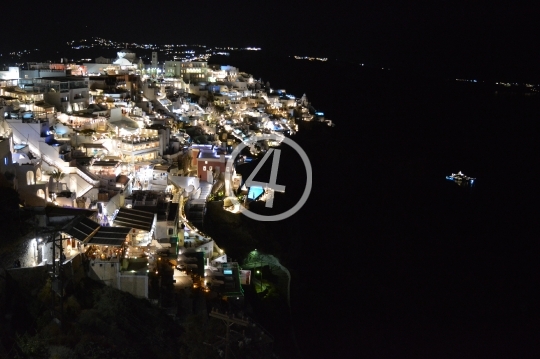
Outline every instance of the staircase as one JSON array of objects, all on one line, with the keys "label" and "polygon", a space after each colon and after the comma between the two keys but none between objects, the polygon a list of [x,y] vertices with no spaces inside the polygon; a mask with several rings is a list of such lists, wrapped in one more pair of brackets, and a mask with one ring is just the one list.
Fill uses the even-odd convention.
[{"label": "staircase", "polygon": [[83,166],[77,165],[76,172],[76,174],[88,183],[88,186],[87,186],[77,194],[77,197],[81,197],[85,196],[88,192],[94,188],[99,188],[100,186],[100,182],[99,177],[98,177],[94,174],[86,170]]},{"label": "staircase", "polygon": [[[91,189],[100,187],[100,182],[99,177],[88,171],[83,166],[77,165],[73,174],[77,175],[85,181],[88,185],[81,190],[76,193],[76,197],[81,197],[87,194]],[[41,156],[36,153],[35,150],[30,149],[30,151],[34,157],[39,158],[44,162],[53,167],[59,170],[64,171],[64,169],[57,165],[51,158],[46,155],[42,154]],[[71,170],[74,167],[70,167]]]},{"label": "staircase", "polygon": [[201,182],[199,187],[200,191],[199,197],[193,199],[188,202],[187,207],[186,216],[189,221],[199,229],[203,229],[204,223],[204,218],[206,211],[206,201],[211,192],[212,184],[207,182]]}]

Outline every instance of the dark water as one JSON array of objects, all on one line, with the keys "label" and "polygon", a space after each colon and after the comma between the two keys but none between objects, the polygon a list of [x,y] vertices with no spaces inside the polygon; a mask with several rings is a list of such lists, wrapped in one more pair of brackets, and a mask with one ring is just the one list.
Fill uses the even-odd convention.
[{"label": "dark water", "polygon": [[[400,357],[477,358],[489,355],[502,356],[533,355],[540,352],[538,267],[536,180],[537,176],[540,97],[515,94],[496,94],[489,86],[464,84],[401,73],[367,72],[348,66],[293,61],[271,62],[260,59],[252,65],[247,59],[237,59],[236,65],[278,88],[284,87],[299,97],[305,91],[316,108],[324,112],[337,124],[335,128],[313,128],[294,138],[309,154],[313,167],[313,190],[310,199],[300,212],[283,225],[289,233],[290,249],[298,252],[297,261],[290,264],[294,274],[292,286],[293,315],[298,341],[304,357],[321,357],[322,353],[344,357]],[[460,171],[477,179],[474,188],[462,188],[446,180],[444,176]],[[303,181],[301,171],[284,175],[290,182]]]}]

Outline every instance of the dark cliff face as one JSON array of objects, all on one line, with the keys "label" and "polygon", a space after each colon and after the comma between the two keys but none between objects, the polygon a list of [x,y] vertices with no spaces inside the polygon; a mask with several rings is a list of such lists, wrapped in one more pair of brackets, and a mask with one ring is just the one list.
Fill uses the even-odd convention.
[{"label": "dark cliff face", "polygon": [[0,186],[0,258],[4,252],[5,253],[11,251],[9,245],[14,242],[21,233],[21,217],[19,211],[19,201],[20,201],[18,193],[12,188],[4,186]]},{"label": "dark cliff face", "polygon": [[12,212],[17,212],[19,207],[19,203],[20,201],[18,193],[11,187],[9,181],[4,181],[4,185],[0,184],[0,213],[4,213],[8,215]]}]

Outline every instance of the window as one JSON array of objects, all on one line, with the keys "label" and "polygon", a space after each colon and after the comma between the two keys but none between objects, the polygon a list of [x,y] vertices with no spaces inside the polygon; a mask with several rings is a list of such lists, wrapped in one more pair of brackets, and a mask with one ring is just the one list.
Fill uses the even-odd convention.
[{"label": "window", "polygon": [[39,197],[43,199],[45,199],[45,192],[41,189],[39,189],[36,194]]},{"label": "window", "polygon": [[27,179],[27,185],[31,185],[35,184],[35,182],[34,173],[31,171],[27,171],[26,177]]},{"label": "window", "polygon": [[174,229],[173,228],[169,228],[168,230],[168,234],[171,235],[175,234],[174,233]]}]

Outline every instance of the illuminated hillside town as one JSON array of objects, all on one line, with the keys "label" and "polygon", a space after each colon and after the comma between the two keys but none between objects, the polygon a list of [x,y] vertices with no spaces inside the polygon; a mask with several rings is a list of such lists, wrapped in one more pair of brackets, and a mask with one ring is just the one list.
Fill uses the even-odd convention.
[{"label": "illuminated hillside town", "polygon": [[[62,281],[65,268],[85,267],[87,277],[165,307],[159,287],[166,282],[173,283],[174,290],[201,290],[210,296],[224,298],[234,307],[242,308],[243,286],[255,282],[262,257],[265,264],[280,265],[276,259],[253,251],[248,261],[241,263],[231,260],[215,240],[201,231],[207,201],[223,200],[225,210],[239,214],[253,201],[264,201],[273,194],[270,188],[246,187],[241,175],[227,165],[246,163],[298,130],[298,121],[321,121],[332,127],[332,122],[311,106],[305,94],[298,98],[281,89],[275,89],[235,67],[227,65],[209,65],[205,59],[166,61],[158,65],[158,53],[153,51],[151,61],[147,64],[130,49],[122,49],[113,60],[103,57],[76,65],[64,59],[58,63],[30,63],[25,67],[12,67],[0,73],[0,171],[18,193],[25,209],[33,210],[38,225],[28,242],[28,252],[13,265],[18,268],[49,267],[54,281]],[[247,144],[249,152],[230,161],[232,152],[241,143]],[[258,288],[261,292],[266,286],[260,277]],[[263,334],[261,340],[271,341],[270,335]],[[169,314],[176,314],[173,306]]]}]

